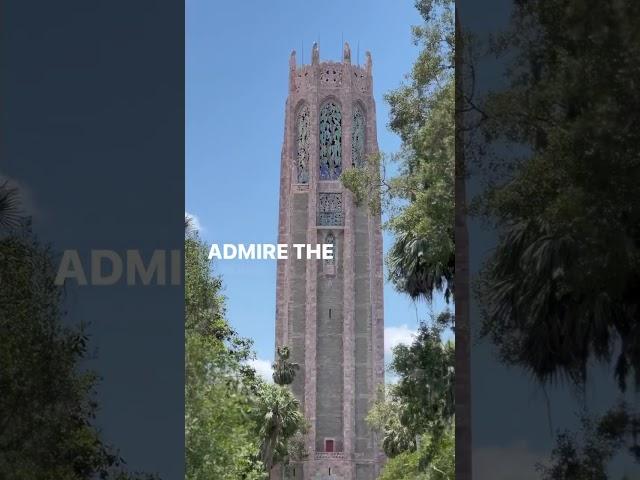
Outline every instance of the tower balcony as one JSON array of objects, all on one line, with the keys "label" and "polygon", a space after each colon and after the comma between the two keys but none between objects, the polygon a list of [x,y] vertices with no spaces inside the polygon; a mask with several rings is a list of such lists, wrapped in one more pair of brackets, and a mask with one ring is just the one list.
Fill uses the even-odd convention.
[{"label": "tower balcony", "polygon": [[346,458],[344,452],[316,452],[315,455],[315,460],[343,460]]}]

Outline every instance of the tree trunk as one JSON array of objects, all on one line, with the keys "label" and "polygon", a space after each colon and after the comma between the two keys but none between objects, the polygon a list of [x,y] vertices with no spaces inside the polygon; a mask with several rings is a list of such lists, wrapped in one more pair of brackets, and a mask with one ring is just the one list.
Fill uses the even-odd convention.
[{"label": "tree trunk", "polygon": [[463,72],[464,60],[462,32],[458,15],[456,10],[456,32],[455,77],[456,90],[455,107],[456,138],[455,151],[455,341],[456,345],[455,372],[456,383],[455,387],[456,415],[455,438],[456,461],[455,474],[456,480],[470,480],[472,476],[471,437],[471,395],[470,372],[470,341],[468,245],[469,241],[466,220],[466,184],[464,138],[464,98],[463,93],[464,83]]}]

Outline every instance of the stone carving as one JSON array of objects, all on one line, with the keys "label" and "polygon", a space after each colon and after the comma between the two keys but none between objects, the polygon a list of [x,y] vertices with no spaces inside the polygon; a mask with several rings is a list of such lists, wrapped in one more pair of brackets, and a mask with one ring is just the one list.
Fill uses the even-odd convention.
[{"label": "stone carving", "polygon": [[334,64],[328,63],[323,65],[320,71],[320,81],[321,85],[326,86],[340,86],[342,83],[342,67],[338,64]]},{"label": "stone carving", "polygon": [[305,105],[300,108],[296,119],[297,141],[296,143],[297,147],[296,163],[297,175],[297,183],[302,184],[307,184],[309,180],[309,146],[310,124],[310,113],[308,105]]},{"label": "stone carving", "polygon": [[361,107],[355,103],[353,111],[352,134],[352,166],[359,168],[365,166],[365,118]]},{"label": "stone carving", "polygon": [[296,51],[293,49],[290,55],[289,66],[289,85],[290,91],[296,91],[297,89],[295,80],[296,74]]},{"label": "stone carving", "polygon": [[349,44],[345,41],[343,48],[343,63],[351,64],[351,53]]},{"label": "stone carving", "polygon": [[364,71],[360,68],[354,68],[353,77],[353,86],[355,90],[361,93],[366,93],[368,90],[368,85],[367,78]]},{"label": "stone carving", "polygon": [[319,160],[320,180],[334,180],[338,179],[342,171],[342,152],[341,148],[342,140],[342,120],[340,108],[336,103],[330,101],[324,104],[320,111],[319,134],[320,153]]},{"label": "stone carving", "polygon": [[319,50],[317,42],[314,42],[312,48],[312,64],[315,65],[319,64]]},{"label": "stone carving", "polygon": [[342,193],[319,193],[318,210],[318,217],[317,222],[319,226],[344,226],[344,217],[342,199]]}]

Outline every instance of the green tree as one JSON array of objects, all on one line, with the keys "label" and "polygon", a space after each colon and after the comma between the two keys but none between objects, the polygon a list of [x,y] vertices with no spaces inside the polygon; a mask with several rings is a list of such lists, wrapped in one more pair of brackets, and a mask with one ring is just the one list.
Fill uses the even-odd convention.
[{"label": "green tree", "polygon": [[279,347],[277,360],[274,364],[274,384],[268,384],[257,377],[255,371],[245,363],[254,356],[251,341],[238,336],[225,318],[225,300],[222,294],[222,279],[214,274],[208,255],[208,249],[186,218],[185,223],[185,333],[186,341],[185,428],[187,480],[229,479],[257,480],[266,478],[274,465],[302,455],[299,438],[306,428],[306,422],[300,410],[299,403],[287,386],[293,381],[298,365],[289,361],[288,347]]},{"label": "green tree", "polygon": [[449,424],[443,432],[435,438],[425,434],[418,438],[416,450],[407,450],[388,460],[378,480],[455,480],[455,447],[454,428],[453,424]]},{"label": "green tree", "polygon": [[[387,258],[390,279],[397,288],[415,298],[430,300],[434,291],[441,291],[448,300],[453,295],[455,262],[454,241],[454,103],[455,97],[454,74],[454,2],[450,0],[421,0],[415,3],[424,20],[424,25],[413,27],[414,41],[423,47],[405,84],[385,97],[390,106],[390,128],[402,139],[402,150],[396,157],[398,174],[389,179],[380,170],[382,162],[378,156],[371,157],[364,168],[346,170],[342,176],[342,183],[353,192],[357,202],[366,201],[374,211],[384,205],[390,217],[385,226],[394,234],[394,241]],[[384,197],[380,203],[379,194]]]},{"label": "green tree", "polygon": [[259,401],[256,393],[258,381],[251,369],[242,364],[252,355],[249,341],[239,337],[226,321],[221,279],[213,274],[206,246],[199,238],[197,232],[187,229],[185,241],[185,409],[186,476],[188,480],[230,479],[260,479],[264,477],[263,467],[257,459],[259,446],[254,434],[255,428],[251,413]]},{"label": "green tree", "polygon": [[288,387],[280,385],[262,383],[258,390],[258,401],[254,411],[254,415],[256,419],[257,433],[260,440],[260,459],[268,473],[274,465],[287,460],[291,452],[292,445],[290,441],[294,439],[297,434],[306,430],[306,421],[300,410],[300,404]]},{"label": "green tree", "polygon": [[455,375],[454,370],[455,348],[452,342],[443,343],[441,339],[442,329],[438,326],[429,326],[423,323],[419,328],[415,338],[410,346],[399,345],[393,350],[394,355],[390,367],[391,371],[398,375],[399,379],[394,389],[394,396],[401,400],[404,406],[401,420],[404,425],[410,425],[417,433],[428,432],[436,432],[451,421],[455,411],[454,395]]},{"label": "green tree", "polygon": [[384,469],[382,478],[453,478],[454,408],[454,392],[455,378],[454,374],[455,348],[451,342],[443,343],[441,339],[442,325],[450,322],[445,312],[433,325],[421,324],[415,339],[410,346],[400,345],[394,348],[394,357],[389,369],[399,377],[397,383],[390,385],[386,397],[382,394],[370,411],[367,419],[372,428],[382,435],[384,452],[391,459]]},{"label": "green tree", "polygon": [[[370,157],[365,168],[345,170],[341,181],[353,193],[357,204],[365,203],[376,214],[383,208],[389,216],[385,226],[395,237],[386,259],[390,280],[398,290],[413,298],[431,303],[435,293],[443,294],[447,302],[454,300],[456,267],[455,230],[456,207],[454,186],[456,175],[462,176],[456,164],[456,140],[454,124],[456,89],[454,74],[455,39],[454,2],[450,0],[418,0],[415,4],[425,23],[413,27],[414,42],[422,49],[404,85],[385,96],[391,108],[389,127],[402,138],[401,152],[393,157],[397,164],[397,174],[387,179],[385,161],[379,156]],[[453,326],[454,316],[445,313],[433,329],[424,324],[420,326],[418,339],[412,346],[395,348],[391,369],[400,376],[399,383],[389,389],[388,398],[379,400],[370,412],[369,421],[382,435],[384,452],[392,458],[384,469],[382,478],[453,478],[454,345],[443,345],[440,339],[441,329]],[[435,458],[447,458],[446,462],[451,468],[441,477],[435,477]],[[468,348],[460,350],[467,355],[458,365],[468,365]]]}]

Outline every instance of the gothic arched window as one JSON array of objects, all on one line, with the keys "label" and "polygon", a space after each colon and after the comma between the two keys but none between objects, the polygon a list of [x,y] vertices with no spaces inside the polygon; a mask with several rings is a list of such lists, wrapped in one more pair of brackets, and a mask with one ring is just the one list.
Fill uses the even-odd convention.
[{"label": "gothic arched window", "polygon": [[320,153],[319,158],[320,180],[334,180],[338,179],[342,171],[342,153],[341,149],[342,139],[342,121],[340,108],[336,103],[329,101],[323,105],[320,111],[319,136]]},{"label": "gothic arched window", "polygon": [[297,179],[297,183],[304,184],[308,183],[309,179],[309,145],[310,123],[310,113],[308,105],[304,105],[299,111],[296,118],[296,125],[297,137],[296,141],[297,149],[296,163]]},{"label": "gothic arched window", "polygon": [[358,104],[355,104],[353,112],[352,133],[352,165],[355,167],[362,167],[365,163],[365,119],[364,114],[361,108]]},{"label": "gothic arched window", "polygon": [[325,259],[323,265],[323,272],[328,275],[335,275],[335,267],[337,255],[337,247],[334,234],[332,232],[328,232],[324,240],[324,245],[333,245],[333,259]]}]

